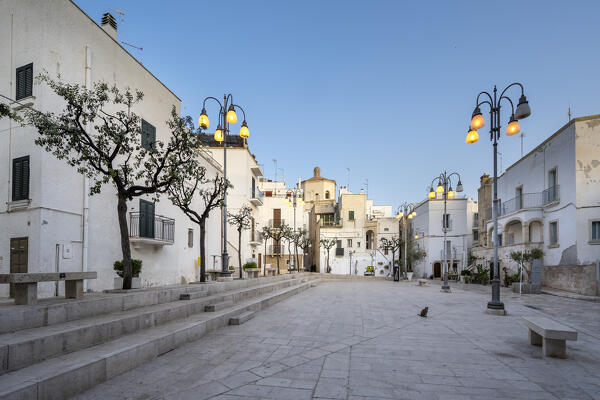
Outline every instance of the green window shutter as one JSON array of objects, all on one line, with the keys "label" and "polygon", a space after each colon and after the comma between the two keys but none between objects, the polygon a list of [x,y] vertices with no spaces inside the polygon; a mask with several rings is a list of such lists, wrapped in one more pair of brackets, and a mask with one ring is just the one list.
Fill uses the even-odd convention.
[{"label": "green window shutter", "polygon": [[15,99],[18,100],[31,96],[32,96],[33,76],[33,63],[29,64],[16,69],[16,90]]},{"label": "green window shutter", "polygon": [[354,211],[349,211],[349,220],[354,220]]},{"label": "green window shutter", "polygon": [[29,199],[29,187],[30,165],[30,161],[29,156],[25,156],[19,158],[13,159],[13,172],[12,176],[13,180],[12,193],[12,201],[25,200]]},{"label": "green window shutter", "polygon": [[154,203],[144,200],[140,199],[139,208],[140,208],[139,219],[139,236],[142,237],[154,238],[154,220],[155,218]]},{"label": "green window shutter", "polygon": [[154,148],[154,144],[156,140],[156,128],[145,120],[142,120],[142,129],[141,144],[143,148],[150,150]]}]

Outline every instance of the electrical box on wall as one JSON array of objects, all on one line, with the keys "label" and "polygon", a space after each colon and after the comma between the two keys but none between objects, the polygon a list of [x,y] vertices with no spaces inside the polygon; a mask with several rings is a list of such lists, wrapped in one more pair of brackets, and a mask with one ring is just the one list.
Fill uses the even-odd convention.
[{"label": "electrical box on wall", "polygon": [[62,255],[63,259],[71,259],[72,257],[72,246],[69,242],[69,244],[64,244],[62,247]]}]

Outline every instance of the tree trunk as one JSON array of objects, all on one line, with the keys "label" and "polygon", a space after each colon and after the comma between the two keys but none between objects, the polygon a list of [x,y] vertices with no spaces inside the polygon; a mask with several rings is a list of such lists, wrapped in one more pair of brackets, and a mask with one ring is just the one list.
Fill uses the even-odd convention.
[{"label": "tree trunk", "polygon": [[266,266],[267,248],[267,239],[265,239],[265,248],[263,260],[262,259],[263,265],[263,276],[266,276]]},{"label": "tree trunk", "polygon": [[202,220],[200,224],[199,223],[200,233],[200,282],[206,282],[206,260],[205,239],[206,233],[205,220]]},{"label": "tree trunk", "polygon": [[288,241],[288,273],[289,271],[289,266],[291,266],[291,243],[292,242]]},{"label": "tree trunk", "polygon": [[123,195],[118,195],[118,205],[117,207],[121,241],[123,269],[123,289],[131,289],[132,281],[132,274],[131,253],[128,229],[127,220],[127,200]]},{"label": "tree trunk", "polygon": [[300,272],[300,270],[298,264],[298,250],[297,241],[294,242],[295,246],[295,266],[298,272]]},{"label": "tree trunk", "polygon": [[242,235],[242,231],[240,228],[238,231],[238,251],[239,271],[239,278],[241,279],[243,278],[242,273],[241,253],[241,247]]},{"label": "tree trunk", "polygon": [[280,265],[279,267],[280,254],[277,254],[277,273],[279,276],[280,272]]}]

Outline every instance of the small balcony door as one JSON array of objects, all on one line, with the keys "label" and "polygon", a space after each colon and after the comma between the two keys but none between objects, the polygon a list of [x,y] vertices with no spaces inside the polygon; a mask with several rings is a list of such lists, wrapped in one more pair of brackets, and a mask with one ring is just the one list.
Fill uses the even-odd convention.
[{"label": "small balcony door", "polygon": [[522,209],[523,207],[523,191],[522,187],[517,187],[515,191],[515,209],[518,210]]},{"label": "small balcony door", "polygon": [[154,230],[155,210],[155,203],[140,199],[139,233],[140,237],[154,238]]}]

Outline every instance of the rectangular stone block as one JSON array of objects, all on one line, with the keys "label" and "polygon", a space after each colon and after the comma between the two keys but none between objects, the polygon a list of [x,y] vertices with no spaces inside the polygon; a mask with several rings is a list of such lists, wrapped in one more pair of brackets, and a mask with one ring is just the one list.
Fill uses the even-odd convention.
[{"label": "rectangular stone block", "polygon": [[246,311],[229,319],[229,325],[240,325],[244,323],[250,319],[254,317],[255,313],[254,311]]},{"label": "rectangular stone block", "polygon": [[14,283],[15,291],[15,305],[32,305],[37,304],[37,283],[36,282],[32,283]]},{"label": "rectangular stone block", "polygon": [[83,298],[83,280],[66,280],[65,283],[65,297],[72,299],[79,299]]}]

